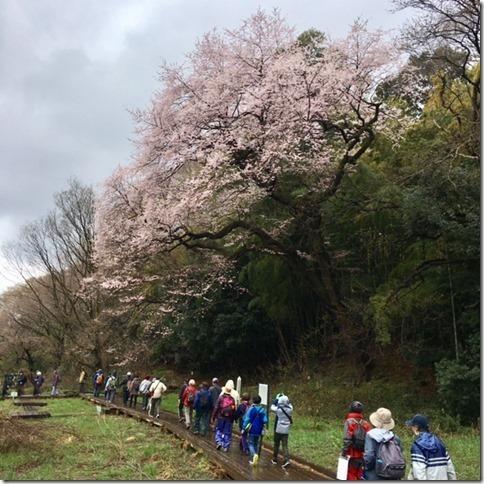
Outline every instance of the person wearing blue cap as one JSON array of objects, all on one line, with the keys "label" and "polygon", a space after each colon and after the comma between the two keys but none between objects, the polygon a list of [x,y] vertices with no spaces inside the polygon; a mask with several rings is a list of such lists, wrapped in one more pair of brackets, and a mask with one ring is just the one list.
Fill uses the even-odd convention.
[{"label": "person wearing blue cap", "polygon": [[411,448],[411,468],[408,480],[456,480],[456,473],[451,459],[442,441],[434,434],[430,432],[428,420],[426,416],[417,413],[413,418],[407,421],[406,424],[412,431],[416,438]]}]

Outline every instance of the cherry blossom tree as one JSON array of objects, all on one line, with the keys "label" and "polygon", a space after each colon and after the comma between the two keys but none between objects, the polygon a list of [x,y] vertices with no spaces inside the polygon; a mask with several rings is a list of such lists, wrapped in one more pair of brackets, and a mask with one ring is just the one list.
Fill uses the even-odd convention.
[{"label": "cherry blossom tree", "polygon": [[261,252],[284,258],[289,265],[304,272],[312,282],[315,297],[324,301],[325,316],[336,321],[342,334],[351,335],[353,324],[339,292],[337,273],[330,247],[325,237],[323,205],[338,193],[342,182],[372,145],[376,133],[393,113],[377,97],[377,87],[398,72],[398,59],[381,32],[370,32],[364,22],[356,22],[345,39],[330,41],[321,35],[319,49],[300,43],[277,11],[270,14],[259,11],[236,29],[205,34],[182,65],[162,65],[160,77],[164,87],[154,95],[150,108],[135,112],[138,137],[136,158],[129,166],[121,168],[108,180],[97,208],[97,261],[106,284],[142,283],[144,268],[155,258],[160,264],[154,272],[159,276],[168,267],[172,256],[194,252],[203,254],[205,263],[221,276],[230,261],[250,252]]}]

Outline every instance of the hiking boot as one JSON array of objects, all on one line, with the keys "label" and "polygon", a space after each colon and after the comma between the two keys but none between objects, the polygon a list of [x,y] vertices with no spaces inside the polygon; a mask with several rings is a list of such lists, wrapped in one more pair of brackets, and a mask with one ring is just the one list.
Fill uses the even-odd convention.
[{"label": "hiking boot", "polygon": [[220,450],[222,447],[222,445],[221,444],[217,444],[216,449],[216,450]]},{"label": "hiking boot", "polygon": [[271,464],[276,465],[278,464],[277,460],[273,459],[271,459]]},{"label": "hiking boot", "polygon": [[282,469],[283,467],[284,469],[288,467],[290,465],[290,461],[289,460],[285,461],[282,465]]},{"label": "hiking boot", "polygon": [[156,418],[159,419],[160,417],[159,413],[158,415],[157,413]]},{"label": "hiking boot", "polygon": [[256,466],[258,464],[259,456],[258,454],[255,454],[252,459],[253,464],[252,465]]},{"label": "hiking boot", "polygon": [[226,454],[229,450],[229,448],[223,448],[223,450]]}]

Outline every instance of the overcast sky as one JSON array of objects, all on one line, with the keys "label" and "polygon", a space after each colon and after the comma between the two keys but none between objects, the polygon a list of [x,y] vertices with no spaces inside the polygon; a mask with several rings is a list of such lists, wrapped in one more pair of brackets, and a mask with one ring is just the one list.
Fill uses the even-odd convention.
[{"label": "overcast sky", "polygon": [[[97,186],[119,164],[128,162],[134,149],[129,140],[132,135],[133,125],[128,109],[145,107],[157,86],[157,72],[162,60],[180,61],[203,33],[215,27],[220,29],[236,26],[260,6],[269,10],[277,6],[297,32],[313,27],[337,37],[344,35],[352,21],[359,16],[367,19],[371,27],[397,30],[406,20],[408,13],[391,14],[389,0],[117,0],[2,0],[0,12],[0,197],[0,244],[15,237],[21,225],[47,213],[52,205],[52,194],[65,188],[68,178],[74,177]],[[13,283],[12,275],[0,274],[0,291]]]}]

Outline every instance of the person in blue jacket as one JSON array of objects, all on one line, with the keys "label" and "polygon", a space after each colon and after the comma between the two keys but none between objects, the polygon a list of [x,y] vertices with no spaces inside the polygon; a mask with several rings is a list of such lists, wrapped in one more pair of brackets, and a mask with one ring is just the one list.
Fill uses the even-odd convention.
[{"label": "person in blue jacket", "polygon": [[207,382],[203,382],[200,386],[195,398],[194,403],[195,416],[194,433],[206,436],[209,428],[209,422],[213,406],[212,399],[212,395],[209,390],[209,386]]},{"label": "person in blue jacket", "polygon": [[259,457],[258,453],[259,447],[259,441],[261,437],[265,432],[265,428],[268,423],[268,417],[266,411],[262,405],[261,407],[261,397],[258,395],[253,398],[253,404],[244,416],[243,425],[243,432],[248,434],[248,444],[250,455],[249,463],[252,465],[256,465]]},{"label": "person in blue jacket", "polygon": [[428,420],[426,416],[417,414],[405,424],[410,427],[416,438],[411,447],[411,468],[408,480],[456,480],[456,473],[451,459],[442,441],[434,434],[430,432]]}]

